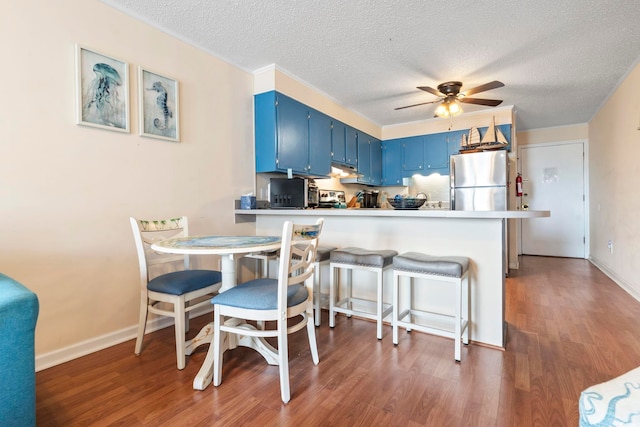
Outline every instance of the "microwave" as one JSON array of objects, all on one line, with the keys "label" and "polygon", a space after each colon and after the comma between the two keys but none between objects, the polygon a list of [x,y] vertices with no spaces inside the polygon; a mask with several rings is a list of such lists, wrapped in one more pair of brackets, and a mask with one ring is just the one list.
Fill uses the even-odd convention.
[{"label": "microwave", "polygon": [[270,208],[287,208],[292,209],[314,208],[318,206],[319,198],[318,188],[313,179],[307,178],[271,178],[270,183]]}]

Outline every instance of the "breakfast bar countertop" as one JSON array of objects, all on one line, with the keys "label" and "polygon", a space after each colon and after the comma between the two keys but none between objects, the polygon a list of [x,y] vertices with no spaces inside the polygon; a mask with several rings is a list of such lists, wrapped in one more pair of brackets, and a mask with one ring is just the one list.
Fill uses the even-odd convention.
[{"label": "breakfast bar countertop", "polygon": [[327,208],[325,209],[262,209],[248,210],[236,209],[234,214],[239,215],[282,216],[323,216],[327,217],[334,216],[357,217],[395,217],[440,218],[489,219],[512,218],[519,219],[549,217],[551,212],[547,210],[518,210],[496,211],[465,211],[441,209],[421,209],[405,210],[370,208],[371,209],[356,208],[336,209]]}]

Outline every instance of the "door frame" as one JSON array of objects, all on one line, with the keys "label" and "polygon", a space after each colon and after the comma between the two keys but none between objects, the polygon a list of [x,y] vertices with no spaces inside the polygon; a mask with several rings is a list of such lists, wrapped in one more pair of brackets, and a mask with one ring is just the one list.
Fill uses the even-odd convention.
[{"label": "door frame", "polygon": [[[588,139],[578,139],[576,140],[567,140],[551,142],[529,144],[517,147],[518,153],[517,164],[518,172],[522,172],[522,150],[528,148],[547,147],[561,145],[578,144],[582,144],[583,150],[583,169],[584,201],[583,207],[584,223],[584,236],[585,240],[584,245],[584,259],[590,259],[590,227],[589,208],[590,204],[589,187],[589,146]],[[523,236],[522,229],[522,220],[518,220],[517,229],[518,227],[518,255],[522,255],[522,240]],[[518,205],[517,209],[521,208]],[[553,215],[553,210],[550,214]]]}]

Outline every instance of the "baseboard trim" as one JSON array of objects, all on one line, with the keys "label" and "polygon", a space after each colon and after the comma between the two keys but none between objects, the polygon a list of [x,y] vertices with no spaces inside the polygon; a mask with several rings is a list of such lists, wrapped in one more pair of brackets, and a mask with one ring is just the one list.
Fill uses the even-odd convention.
[{"label": "baseboard trim", "polygon": [[621,288],[638,301],[640,302],[640,292],[636,289],[630,284],[623,279],[619,278],[614,272],[605,266],[600,263],[596,258],[590,257],[589,260],[594,266],[600,270],[619,286]]},{"label": "baseboard trim", "polygon": [[[136,338],[137,332],[137,325],[136,325],[84,341],[47,353],[35,356],[35,368],[36,372],[70,361],[78,358]],[[165,328],[174,326],[174,320],[168,317],[157,317],[147,323],[146,334]],[[212,307],[202,307],[192,311],[190,316],[194,318],[212,312]],[[134,346],[132,344],[132,354],[134,350]]]}]

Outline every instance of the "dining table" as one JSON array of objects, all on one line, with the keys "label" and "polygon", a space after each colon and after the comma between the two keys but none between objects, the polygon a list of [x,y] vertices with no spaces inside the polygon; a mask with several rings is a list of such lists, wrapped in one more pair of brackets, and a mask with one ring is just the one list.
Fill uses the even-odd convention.
[{"label": "dining table", "polygon": [[[206,236],[191,236],[174,238],[156,242],[150,247],[156,252],[189,255],[219,255],[221,260],[222,283],[219,292],[223,292],[237,285],[236,265],[238,259],[248,254],[263,251],[274,251],[280,249],[281,243],[281,236],[235,236],[210,235]],[[232,334],[228,334],[224,337],[223,346],[225,351],[240,346],[252,348],[260,353],[270,365],[278,365],[276,350],[262,338],[244,336],[238,337]],[[193,388],[197,390],[203,390],[212,382],[213,370],[213,356],[215,350],[211,344],[202,366],[194,379]],[[213,320],[201,329],[197,335],[186,343],[185,354],[190,355],[200,345],[211,343],[213,335]],[[237,325],[241,325],[248,329],[255,329],[255,327],[241,319],[230,318],[225,321]]]}]

